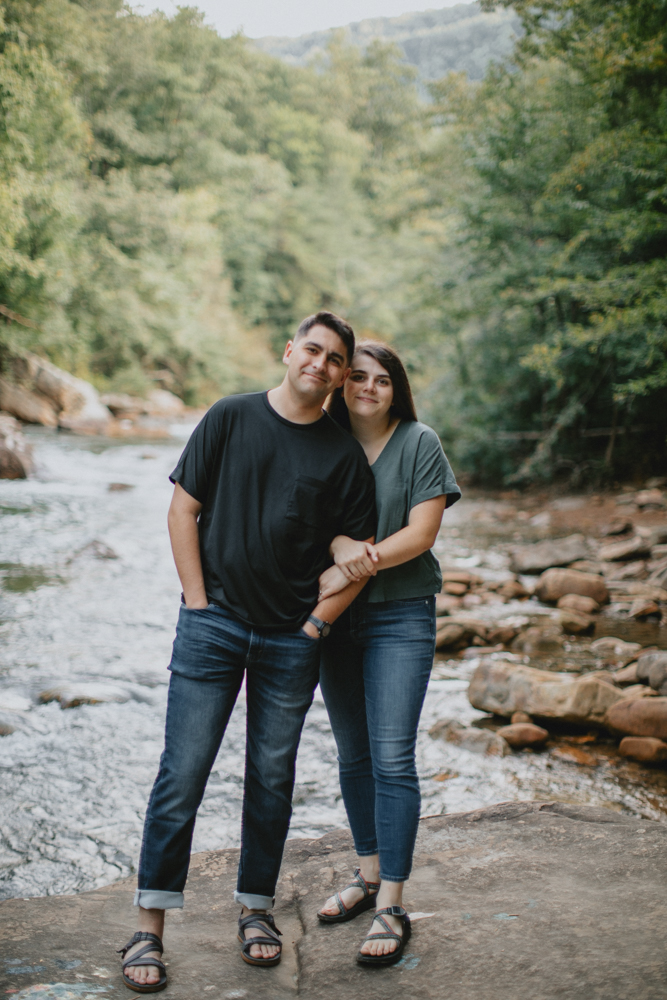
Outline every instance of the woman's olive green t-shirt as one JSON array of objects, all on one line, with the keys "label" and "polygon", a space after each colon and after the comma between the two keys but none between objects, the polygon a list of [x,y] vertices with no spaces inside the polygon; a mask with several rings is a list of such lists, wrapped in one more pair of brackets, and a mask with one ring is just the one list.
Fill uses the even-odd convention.
[{"label": "woman's olive green t-shirt", "polygon": [[[376,541],[381,541],[408,525],[409,513],[414,506],[445,493],[448,507],[461,497],[461,493],[437,435],[431,428],[422,423],[413,421],[401,421],[371,468],[375,478],[378,523]],[[379,571],[362,592],[361,598],[373,603],[428,596],[440,592],[442,584],[440,565],[430,550],[400,565]]]}]

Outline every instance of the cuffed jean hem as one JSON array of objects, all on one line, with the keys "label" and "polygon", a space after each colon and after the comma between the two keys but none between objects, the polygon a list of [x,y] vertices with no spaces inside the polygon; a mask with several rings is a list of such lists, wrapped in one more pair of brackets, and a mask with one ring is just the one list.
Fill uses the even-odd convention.
[{"label": "cuffed jean hem", "polygon": [[256,894],[234,891],[234,901],[250,909],[271,909],[275,904],[275,897],[270,897]]},{"label": "cuffed jean hem", "polygon": [[384,874],[380,871],[379,877],[381,881],[391,882],[396,883],[401,883],[407,881],[409,878],[409,874],[404,876],[389,876]]},{"label": "cuffed jean hem", "polygon": [[137,889],[134,898],[134,905],[147,909],[160,909],[183,908],[184,904],[184,894],[179,892],[156,890],[143,890]]},{"label": "cuffed jean hem", "polygon": [[355,852],[358,857],[370,857],[379,854],[377,845],[376,847],[372,849],[362,850],[355,848]]}]

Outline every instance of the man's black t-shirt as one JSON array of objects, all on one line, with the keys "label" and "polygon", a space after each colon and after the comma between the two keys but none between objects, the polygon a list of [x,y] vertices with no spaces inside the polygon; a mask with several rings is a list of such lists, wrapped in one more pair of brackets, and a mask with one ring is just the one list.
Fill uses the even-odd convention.
[{"label": "man's black t-shirt", "polygon": [[376,522],[374,479],[360,444],[326,414],[310,424],[297,424],[284,419],[270,406],[266,392],[225,397],[211,407],[192,435],[170,479],[203,505],[199,521],[200,548],[207,597],[250,625],[273,630],[293,630],[302,625],[317,603],[318,577],[329,563],[328,546],[335,535],[344,534],[361,541],[374,535]]}]

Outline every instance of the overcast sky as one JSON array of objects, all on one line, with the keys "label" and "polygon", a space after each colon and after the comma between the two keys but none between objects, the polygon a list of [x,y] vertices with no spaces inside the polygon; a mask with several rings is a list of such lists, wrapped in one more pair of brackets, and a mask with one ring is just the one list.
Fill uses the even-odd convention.
[{"label": "overcast sky", "polygon": [[[221,35],[228,36],[241,28],[251,39],[268,35],[295,36],[333,27],[341,26],[371,17],[391,17],[409,12],[453,6],[462,0],[438,0],[434,3],[406,0],[278,0],[189,0],[188,5],[196,6],[205,12],[207,22],[215,26]],[[154,9],[159,9],[170,15],[176,12],[176,4],[171,0],[145,0],[140,4],[131,4],[142,14]],[[179,5],[185,5],[185,0],[179,0]]]}]

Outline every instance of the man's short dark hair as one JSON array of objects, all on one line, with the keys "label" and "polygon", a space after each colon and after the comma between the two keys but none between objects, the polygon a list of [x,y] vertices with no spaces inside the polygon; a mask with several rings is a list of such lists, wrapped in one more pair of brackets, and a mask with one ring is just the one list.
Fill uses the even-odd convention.
[{"label": "man's short dark hair", "polygon": [[348,363],[351,363],[355,349],[355,334],[350,324],[340,317],[328,311],[320,311],[302,320],[298,328],[294,340],[299,339],[307,333],[316,325],[322,325],[336,333],[344,343],[348,356]]}]

